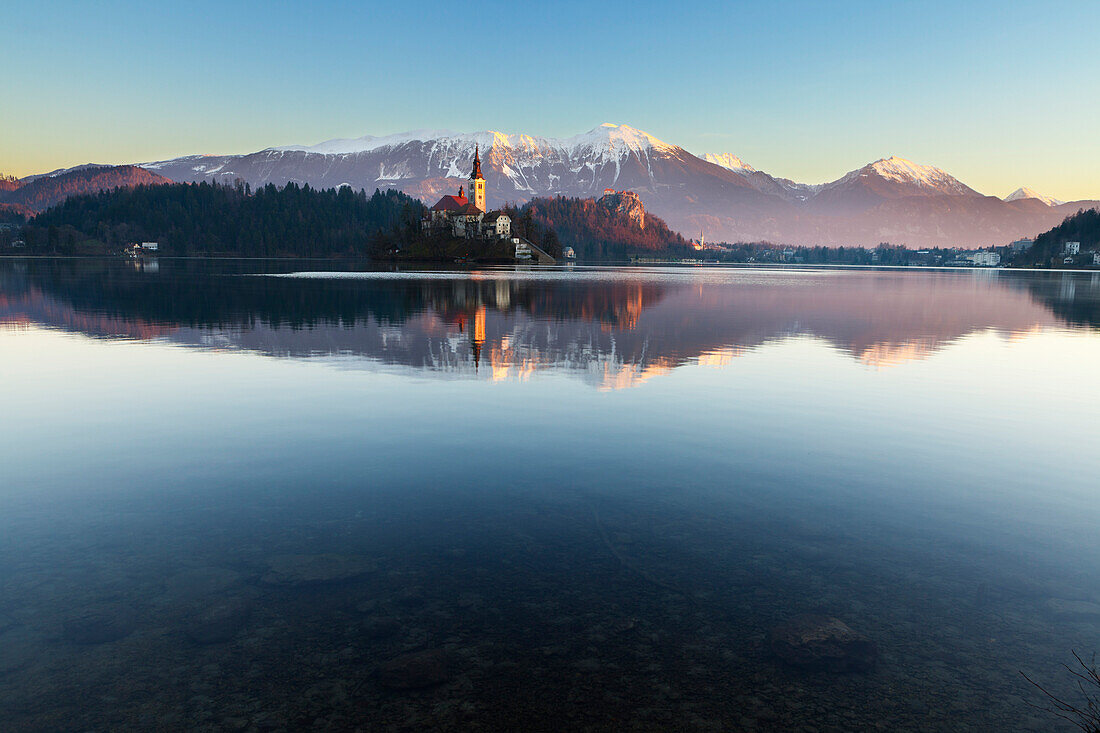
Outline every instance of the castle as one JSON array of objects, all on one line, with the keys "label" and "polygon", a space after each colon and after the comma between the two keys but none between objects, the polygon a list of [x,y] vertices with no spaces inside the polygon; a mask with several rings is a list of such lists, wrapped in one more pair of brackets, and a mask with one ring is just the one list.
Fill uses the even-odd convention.
[{"label": "castle", "polygon": [[[486,183],[482,174],[479,147],[475,147],[475,156],[467,187],[460,187],[457,195],[445,195],[432,207],[422,223],[422,228],[426,230],[450,230],[453,236],[468,238],[491,238],[506,239],[511,236],[511,218],[501,211],[487,212],[486,207]],[[465,193],[469,191],[469,199]]]}]

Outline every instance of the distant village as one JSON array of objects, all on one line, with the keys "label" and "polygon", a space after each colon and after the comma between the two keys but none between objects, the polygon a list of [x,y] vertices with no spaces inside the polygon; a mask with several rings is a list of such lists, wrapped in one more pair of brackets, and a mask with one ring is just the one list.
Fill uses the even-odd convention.
[{"label": "distant village", "polygon": [[[1011,266],[1014,260],[1028,251],[1036,242],[1032,238],[1021,238],[1004,246],[973,250],[958,248],[943,248],[912,250],[899,245],[884,243],[875,249],[832,247],[785,247],[762,243],[744,244],[708,243],[701,231],[698,239],[691,240],[693,249],[701,255],[697,262],[737,260],[752,263],[772,263],[813,264],[845,261],[837,258],[821,258],[822,253],[850,252],[850,264],[961,267],[994,267]],[[1080,241],[1066,241],[1052,265],[1073,268],[1100,267],[1100,248],[1083,250]],[[638,262],[646,262],[655,258],[634,258]]]}]

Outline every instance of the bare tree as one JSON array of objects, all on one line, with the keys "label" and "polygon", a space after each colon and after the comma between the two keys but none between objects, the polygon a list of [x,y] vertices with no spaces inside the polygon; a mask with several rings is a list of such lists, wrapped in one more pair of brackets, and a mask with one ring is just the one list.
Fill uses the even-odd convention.
[{"label": "bare tree", "polygon": [[1085,733],[1100,733],[1100,673],[1096,667],[1095,653],[1089,663],[1085,662],[1074,650],[1073,655],[1080,668],[1063,665],[1074,677],[1076,685],[1083,698],[1083,702],[1077,705],[1068,702],[1052,693],[1022,672],[1022,676],[1047,698],[1047,705],[1031,705],[1036,708],[1053,714],[1071,723]]}]

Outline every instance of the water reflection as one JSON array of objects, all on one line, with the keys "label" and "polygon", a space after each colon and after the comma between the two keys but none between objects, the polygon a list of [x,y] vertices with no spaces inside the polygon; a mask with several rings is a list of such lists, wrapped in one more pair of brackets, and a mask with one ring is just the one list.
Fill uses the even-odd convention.
[{"label": "water reflection", "polygon": [[9,261],[0,266],[0,325],[32,324],[105,338],[160,339],[191,347],[247,350],[277,357],[308,358],[339,356],[347,368],[401,367],[434,376],[521,380],[539,372],[565,372],[601,388],[627,388],[691,362],[717,368],[766,344],[793,337],[814,338],[869,367],[884,368],[926,358],[966,335],[990,330],[1009,340],[1052,327],[1100,325],[1100,275],[1083,273],[1012,273],[856,271],[658,270],[485,271],[473,273],[281,272],[276,264],[170,262],[155,267],[102,261]]},{"label": "water reflection", "polygon": [[[125,261],[0,261],[0,730],[1052,730],[1052,721],[1027,707],[1021,669],[1064,690],[1060,666],[1071,648],[1098,649],[1100,554],[1092,429],[1100,405],[1090,380],[1098,357],[1096,280],[1089,274],[691,269],[297,274],[278,264],[159,260],[157,271]],[[834,617],[874,643],[880,654],[873,671],[804,670],[769,647],[769,636],[805,614]]]}]

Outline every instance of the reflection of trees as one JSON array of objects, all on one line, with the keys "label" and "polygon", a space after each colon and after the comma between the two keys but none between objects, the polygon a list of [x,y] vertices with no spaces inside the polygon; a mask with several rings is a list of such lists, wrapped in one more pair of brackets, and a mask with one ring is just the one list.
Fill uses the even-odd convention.
[{"label": "reflection of trees", "polygon": [[572,275],[526,278],[488,270],[462,276],[290,278],[234,276],[260,272],[261,263],[165,261],[155,270],[117,261],[0,261],[0,321],[40,323],[96,335],[144,338],[163,336],[187,345],[239,348],[277,356],[353,355],[384,363],[440,372],[490,371],[497,378],[516,378],[547,368],[563,369],[606,387],[635,384],[689,362],[718,367],[766,343],[794,336],[815,337],[866,365],[883,367],[926,358],[960,337],[989,330],[1008,336],[1066,322],[1096,324],[1100,275],[1003,273],[980,277],[967,273],[859,273],[799,275],[745,272],[707,282],[684,273],[590,278]]},{"label": "reflection of trees", "polygon": [[1028,291],[1033,297],[1071,325],[1080,325],[1100,327],[1100,273],[1087,273],[1051,272],[1038,274],[1023,281]]},{"label": "reflection of trees", "polygon": [[659,301],[668,286],[638,282],[579,282],[553,283],[498,278],[426,279],[285,278],[243,276],[259,272],[261,264],[229,261],[214,268],[203,262],[171,262],[152,274],[116,261],[28,261],[24,277],[5,286],[6,293],[32,285],[79,312],[145,322],[196,328],[247,327],[260,323],[271,328],[309,329],[322,325],[351,326],[363,322],[400,326],[421,313],[432,311],[448,322],[463,325],[481,307],[507,314],[519,310],[539,319],[596,321],[621,330],[634,328],[643,309]]}]

